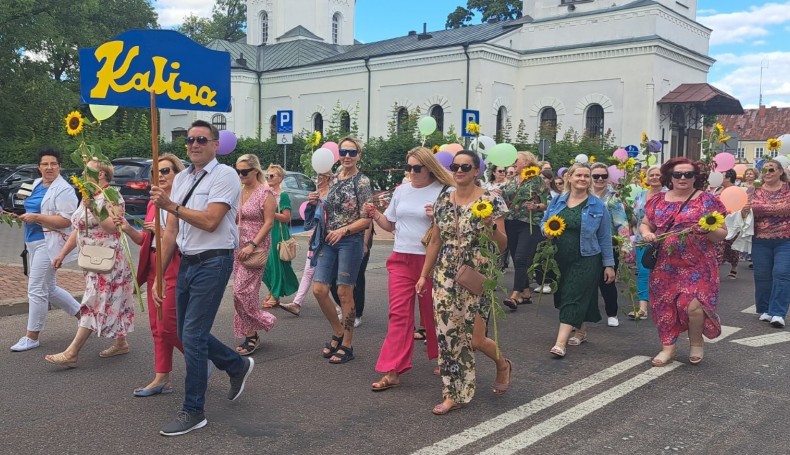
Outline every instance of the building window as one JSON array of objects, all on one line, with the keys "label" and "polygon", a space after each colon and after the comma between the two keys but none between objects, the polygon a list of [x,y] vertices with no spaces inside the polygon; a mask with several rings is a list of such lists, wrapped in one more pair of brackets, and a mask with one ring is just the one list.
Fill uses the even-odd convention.
[{"label": "building window", "polygon": [[265,11],[260,14],[262,44],[267,44],[268,40],[269,30],[269,26],[268,15]]},{"label": "building window", "polygon": [[227,122],[226,117],[222,114],[214,114],[211,121],[214,126],[219,130],[225,130],[227,126]]},{"label": "building window", "polygon": [[556,142],[557,124],[557,114],[555,109],[551,107],[545,107],[540,114],[540,123],[539,127],[541,138],[548,139]]},{"label": "building window", "polygon": [[764,147],[756,147],[755,150],[755,159],[760,159],[764,157]]},{"label": "building window", "polygon": [[438,105],[433,105],[429,111],[429,115],[435,119],[437,126],[437,131],[441,133],[445,132],[444,131],[443,124],[444,119],[444,115],[443,108]]},{"label": "building window", "polygon": [[772,158],[777,158],[779,154],[779,152],[777,151],[774,151],[770,152],[771,159]]},{"label": "building window", "polygon": [[351,121],[349,113],[346,111],[342,111],[340,114],[340,130],[341,134],[346,134],[350,133],[351,129]]},{"label": "building window", "polygon": [[175,128],[171,133],[171,141],[174,141],[178,138],[186,138],[187,136],[188,130],[181,128]]},{"label": "building window", "polygon": [[604,131],[604,110],[599,104],[593,104],[588,107],[586,115],[586,122],[585,126],[588,136],[592,138],[597,138],[602,136]]},{"label": "building window", "polygon": [[275,138],[277,130],[276,115],[272,115],[270,118],[270,137]]},{"label": "building window", "polygon": [[313,116],[313,130],[319,132],[323,134],[323,119],[322,114],[316,112]]},{"label": "building window", "polygon": [[335,13],[332,18],[332,44],[339,44],[340,24],[341,17],[339,13]]},{"label": "building window", "polygon": [[745,149],[742,147],[738,147],[736,153],[736,158],[739,159],[744,159],[745,157]]},{"label": "building window", "polygon": [[401,107],[397,110],[396,117],[396,132],[403,132],[407,130],[409,121],[409,115],[408,111],[405,107]]},{"label": "building window", "polygon": [[497,113],[496,120],[496,135],[495,139],[497,143],[503,142],[505,134],[505,130],[507,119],[507,108],[504,106],[500,106]]}]

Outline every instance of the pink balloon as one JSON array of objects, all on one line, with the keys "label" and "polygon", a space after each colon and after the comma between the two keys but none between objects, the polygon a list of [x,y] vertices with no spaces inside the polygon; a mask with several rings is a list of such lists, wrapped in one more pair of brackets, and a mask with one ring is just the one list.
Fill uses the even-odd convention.
[{"label": "pink balloon", "polygon": [[609,181],[613,183],[619,183],[625,175],[625,171],[618,169],[616,165],[612,165],[608,167]]},{"label": "pink balloon", "polygon": [[747,170],[747,166],[744,164],[738,164],[733,167],[733,168],[736,172],[736,175],[741,176],[742,176],[745,171]]},{"label": "pink balloon", "polygon": [[300,206],[299,211],[300,215],[303,220],[306,220],[306,210],[308,203],[308,201],[304,201]]},{"label": "pink balloon", "polygon": [[324,143],[321,147],[321,148],[325,148],[331,150],[335,158],[335,161],[339,161],[340,158],[339,153],[339,147],[337,143],[330,141]]},{"label": "pink balloon", "polygon": [[721,201],[730,213],[733,213],[741,210],[746,204],[748,200],[748,196],[744,188],[736,186],[731,186],[722,191],[719,196]]},{"label": "pink balloon", "polygon": [[728,170],[732,169],[735,164],[735,156],[732,154],[723,152],[718,154],[714,157],[714,161],[716,164],[715,170],[722,173]]},{"label": "pink balloon", "polygon": [[619,148],[613,152],[613,157],[617,159],[621,162],[625,162],[627,160],[628,156],[628,152],[624,149],[623,148]]},{"label": "pink balloon", "polygon": [[447,152],[454,156],[457,152],[463,150],[463,146],[459,144],[448,144],[444,149],[443,151]]}]

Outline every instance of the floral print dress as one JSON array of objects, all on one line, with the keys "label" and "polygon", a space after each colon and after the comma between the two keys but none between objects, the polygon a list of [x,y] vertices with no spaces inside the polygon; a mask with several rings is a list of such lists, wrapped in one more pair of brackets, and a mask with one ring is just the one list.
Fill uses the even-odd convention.
[{"label": "floral print dress", "polygon": [[[259,301],[259,294],[265,267],[258,269],[247,268],[239,262],[237,249],[234,261],[233,298],[235,310],[234,323],[234,335],[238,338],[244,338],[251,332],[261,330],[270,331],[277,319],[273,314],[260,308]],[[264,224],[263,206],[267,198],[275,197],[271,189],[263,184],[256,189],[239,209],[239,229],[240,249],[247,245],[248,241],[253,240]],[[258,247],[268,255],[272,244],[271,235],[267,235]]]},{"label": "floral print dress", "polygon": [[[133,331],[134,309],[134,283],[129,262],[125,256],[120,232],[107,233],[99,224],[99,219],[88,210],[86,221],[86,209],[81,205],[74,213],[71,220],[75,229],[78,231],[77,244],[80,249],[87,244],[115,249],[115,262],[111,271],[106,273],[84,271],[86,282],[86,289],[81,303],[79,326],[89,329],[101,337],[112,338],[123,337]],[[96,204],[99,209],[107,203],[101,194],[95,197]],[[124,213],[124,202],[120,194],[116,213]]]},{"label": "floral print dress", "polygon": [[442,244],[438,256],[433,278],[433,289],[434,311],[439,347],[439,363],[443,384],[443,397],[459,403],[468,403],[475,394],[475,359],[472,347],[472,337],[475,315],[486,316],[490,309],[490,303],[455,283],[455,276],[461,262],[479,269],[486,259],[480,253],[479,235],[482,229],[482,222],[472,216],[471,208],[480,201],[489,201],[493,207],[492,217],[496,219],[505,215],[508,210],[502,198],[486,191],[479,199],[467,205],[458,207],[458,220],[460,233],[456,232],[454,205],[450,197],[452,193],[441,193],[434,206],[434,220],[440,231]]},{"label": "floral print dress", "polygon": [[[705,316],[703,334],[710,339],[718,337],[721,332],[720,319],[716,312],[719,293],[719,269],[716,254],[716,245],[694,231],[683,241],[677,236],[671,236],[660,243],[656,264],[650,275],[649,292],[650,304],[654,322],[658,330],[661,343],[666,346],[675,344],[680,333],[688,330],[688,307],[695,298],[701,303]],[[663,234],[674,218],[674,223],[668,231],[677,231],[696,226],[701,217],[714,211],[726,214],[726,209],[717,197],[704,191],[695,199],[691,199],[679,214],[678,211],[685,201],[668,202],[665,198],[666,193],[654,196],[647,202],[645,210],[647,219],[657,228],[656,233]]]}]

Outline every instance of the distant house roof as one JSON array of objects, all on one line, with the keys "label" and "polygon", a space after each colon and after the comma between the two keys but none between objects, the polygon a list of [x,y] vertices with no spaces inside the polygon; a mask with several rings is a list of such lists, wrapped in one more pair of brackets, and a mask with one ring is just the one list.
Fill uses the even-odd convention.
[{"label": "distant house roof", "polygon": [[774,107],[766,108],[764,106],[758,109],[748,109],[741,115],[720,115],[717,120],[725,129],[729,133],[737,132],[740,141],[764,141],[771,138],[776,138],[784,134],[790,134],[790,108],[784,108]]},{"label": "distant house roof", "polygon": [[277,41],[288,38],[301,37],[314,40],[323,41],[323,39],[316,35],[311,32],[303,26],[299,25],[288,31],[284,33],[284,34],[277,38]]},{"label": "distant house roof", "polygon": [[703,114],[708,115],[731,114],[742,114],[744,112],[739,100],[724,92],[706,83],[696,83],[692,84],[681,84],[662,98],[657,104],[671,104],[694,105]]}]

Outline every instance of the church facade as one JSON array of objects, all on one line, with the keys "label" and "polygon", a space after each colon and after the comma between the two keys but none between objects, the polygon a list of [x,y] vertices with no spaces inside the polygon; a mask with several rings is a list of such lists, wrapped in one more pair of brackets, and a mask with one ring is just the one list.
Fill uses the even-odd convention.
[{"label": "church facade", "polygon": [[353,117],[362,138],[386,136],[389,123],[419,108],[423,115],[433,115],[445,133],[451,126],[460,134],[462,109],[479,110],[482,133],[493,137],[509,124],[513,135],[520,123],[532,140],[543,127],[557,128],[559,135],[569,128],[595,136],[611,131],[617,144],[639,144],[642,132],[680,148],[672,155],[682,155],[691,144],[671,132],[681,127],[683,135],[701,126],[700,119],[691,111],[679,118],[658,101],[681,84],[704,84],[713,59],[707,55],[711,30],[696,22],[697,0],[525,0],[522,19],[437,31],[404,31],[403,35],[382,41],[364,44],[354,41],[354,0],[248,0],[246,42],[213,41],[208,47],[229,52],[232,60],[232,112],[161,111],[161,134],[165,141],[182,134],[194,119],[205,119],[242,137],[270,138],[276,111],[293,110],[295,132],[325,128],[329,117],[339,108],[343,124]]}]

